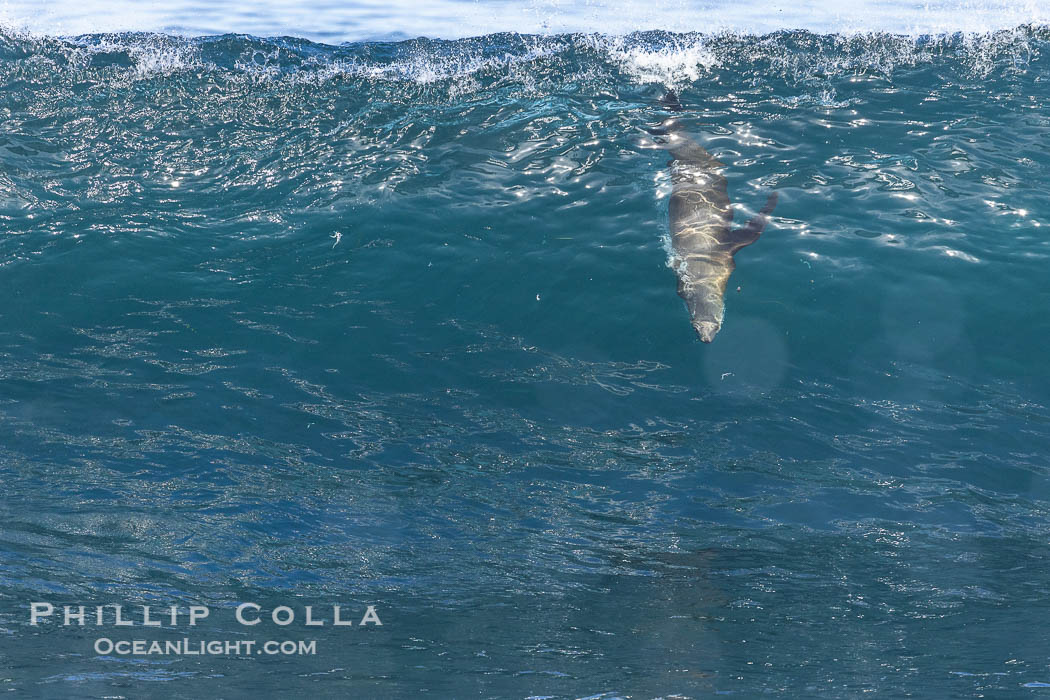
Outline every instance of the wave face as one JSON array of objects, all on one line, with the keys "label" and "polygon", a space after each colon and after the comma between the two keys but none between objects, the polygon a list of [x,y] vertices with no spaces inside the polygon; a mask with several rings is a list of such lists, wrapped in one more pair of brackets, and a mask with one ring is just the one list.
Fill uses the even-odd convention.
[{"label": "wave face", "polygon": [[[10,31],[0,36],[0,447],[2,627],[20,643],[5,652],[4,683],[31,695],[115,695],[130,685],[163,680],[169,697],[229,696],[232,687],[290,694],[310,683],[333,697],[487,696],[664,697],[714,694],[852,697],[866,691],[921,697],[1015,694],[1045,682],[1047,591],[1050,401],[1048,292],[1050,32],[1038,25],[976,35],[766,33],[493,34],[471,39],[325,44],[292,38],[99,34],[65,39]],[[318,656],[256,664],[219,656],[189,661],[97,657],[86,638],[57,627],[40,634],[23,613],[30,599],[77,604],[284,604],[295,601],[378,605],[383,629],[317,630]],[[780,204],[762,240],[738,254],[723,330],[710,348],[696,342],[667,261],[667,157],[645,131],[664,117],[657,100],[669,86],[678,89],[690,129],[722,161],[741,222],[777,190]],[[209,639],[244,632],[212,624]],[[979,620],[980,635],[958,633]]]}]

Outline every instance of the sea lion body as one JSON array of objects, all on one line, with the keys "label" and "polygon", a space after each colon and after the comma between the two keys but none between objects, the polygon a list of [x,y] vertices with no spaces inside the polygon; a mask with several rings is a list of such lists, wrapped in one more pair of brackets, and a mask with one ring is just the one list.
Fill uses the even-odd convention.
[{"label": "sea lion body", "polygon": [[[776,203],[777,195],[773,193],[760,213],[741,229],[732,229],[733,213],[727,193],[727,182],[721,171],[725,166],[695,141],[687,135],[676,118],[665,120],[656,133],[665,137],[664,145],[672,157],[670,164],[672,184],[669,212],[674,268],[678,278],[678,293],[686,302],[693,326],[702,341],[710,343],[720,329],[724,315],[724,296],[729,277],[735,267],[734,253],[758,239]],[[671,110],[680,112],[681,106],[672,92],[662,101]]]}]

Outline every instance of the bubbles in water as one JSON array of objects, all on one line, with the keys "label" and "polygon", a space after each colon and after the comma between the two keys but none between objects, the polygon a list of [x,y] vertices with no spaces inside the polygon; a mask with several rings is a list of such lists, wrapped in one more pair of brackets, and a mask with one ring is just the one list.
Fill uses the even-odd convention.
[{"label": "bubbles in water", "polygon": [[743,397],[756,398],[779,385],[787,369],[788,351],[781,332],[769,323],[760,319],[735,317],[726,322],[713,343],[704,350],[704,370],[706,378],[713,389],[720,393]]},{"label": "bubbles in water", "polygon": [[964,391],[966,378],[972,375],[976,363],[974,347],[965,333],[965,307],[959,294],[948,281],[927,275],[916,275],[887,288],[887,292],[881,301],[880,318],[881,328],[876,335],[862,344],[850,364],[850,373],[859,386],[877,387],[882,396],[898,402],[915,403],[927,400],[932,396],[944,398]]},{"label": "bubbles in water", "polygon": [[915,276],[891,288],[882,304],[881,320],[889,344],[902,359],[915,360],[927,359],[946,351],[956,345],[962,335],[964,314],[961,301],[953,288],[945,281],[929,276]]}]

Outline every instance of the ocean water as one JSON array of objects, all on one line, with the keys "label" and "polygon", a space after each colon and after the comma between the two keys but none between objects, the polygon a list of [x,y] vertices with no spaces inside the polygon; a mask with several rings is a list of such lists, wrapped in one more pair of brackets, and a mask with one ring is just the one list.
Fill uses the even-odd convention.
[{"label": "ocean water", "polygon": [[[1050,686],[1050,373],[1046,360],[1050,339],[1050,30],[1038,22],[960,32],[834,31],[834,12],[814,29],[671,27],[566,27],[582,15],[526,6],[539,25],[464,36],[436,29],[430,38],[387,38],[398,17],[330,19],[329,37],[253,27],[260,36],[179,31],[213,21],[191,3],[144,31],[92,32],[70,7],[33,19],[21,5],[0,34],[0,683],[14,697],[701,698],[1038,697]],[[737,255],[722,332],[711,346],[697,342],[668,264],[668,158],[645,131],[665,117],[658,100],[669,87],[678,90],[690,130],[722,162],[740,222],[776,191],[780,202],[762,239]],[[160,627],[63,624],[59,613],[31,625],[30,604],[209,607],[209,619]],[[133,655],[98,651],[100,637],[112,640],[316,640],[316,654]],[[238,625],[232,611],[242,602],[295,609],[293,625]],[[306,605],[331,621],[331,605],[351,611],[352,627],[302,625]],[[956,5],[911,15],[950,24]],[[466,4],[474,21],[501,6]],[[356,625],[372,605],[383,625]],[[457,26],[447,5],[438,25]]]}]

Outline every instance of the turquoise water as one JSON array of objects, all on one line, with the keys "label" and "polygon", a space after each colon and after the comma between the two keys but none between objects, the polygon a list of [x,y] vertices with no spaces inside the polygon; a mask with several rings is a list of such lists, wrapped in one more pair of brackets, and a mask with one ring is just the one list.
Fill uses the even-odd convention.
[{"label": "turquoise water", "polygon": [[[0,311],[0,683],[17,696],[42,697],[590,697],[1032,697],[1050,682],[1050,579],[1048,302],[1050,32],[1041,27],[972,36],[769,34],[494,34],[468,39],[318,45],[305,39],[121,34],[57,38],[6,31],[0,38]],[[657,100],[669,86],[678,90],[693,134],[722,161],[741,223],[775,190],[780,202],[762,239],[737,255],[722,332],[710,347],[697,342],[668,264],[668,157],[645,132],[664,117]],[[202,629],[30,626],[29,603],[211,606]],[[117,639],[317,639],[314,656],[133,657],[94,652],[101,635]],[[375,606],[384,625],[348,629],[235,625],[230,611],[243,600],[273,606]]]}]

